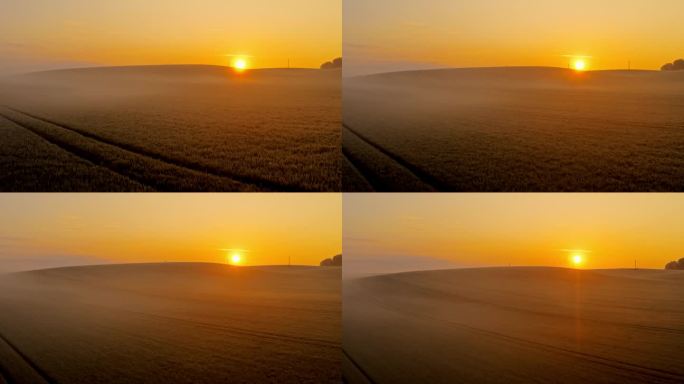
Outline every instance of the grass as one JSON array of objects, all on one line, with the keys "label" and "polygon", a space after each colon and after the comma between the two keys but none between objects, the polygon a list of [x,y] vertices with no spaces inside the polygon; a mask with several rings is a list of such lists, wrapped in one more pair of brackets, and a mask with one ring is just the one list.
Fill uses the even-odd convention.
[{"label": "grass", "polygon": [[[202,66],[161,66],[60,71],[37,74],[16,79],[0,95],[0,103],[10,107],[15,119],[28,124],[51,124],[55,131],[63,131],[65,127],[82,135],[70,135],[69,142],[88,149],[92,156],[103,154],[108,165],[139,163],[142,170],[125,174],[153,189],[169,191],[197,190],[202,191],[335,191],[341,188],[339,149],[340,135],[340,71],[294,70],[255,70],[240,76],[232,74],[226,68]],[[173,166],[177,174],[167,169],[157,178],[164,163]],[[144,157],[133,160],[122,148]],[[98,150],[90,147],[107,143]]]},{"label": "grass", "polygon": [[541,382],[568,383],[592,382],[611,383],[680,383],[684,378],[684,368],[680,362],[679,352],[684,344],[684,322],[681,316],[682,302],[677,293],[684,285],[684,273],[653,270],[608,270],[586,271],[555,268],[492,268],[413,272],[344,281],[344,348],[352,363],[348,363],[344,373],[350,383],[374,382],[410,383],[421,382],[444,383],[518,383]]},{"label": "grass", "polygon": [[4,118],[0,117],[0,140],[3,144],[0,148],[0,169],[4,170],[0,176],[0,190],[6,192],[65,192],[89,190],[94,191],[146,191],[143,185],[108,170],[82,158],[75,156],[44,140],[39,136],[27,130]]},{"label": "grass", "polygon": [[[211,264],[180,264],[168,263],[64,268],[0,276],[0,331],[49,382],[88,382],[209,383],[224,382],[247,383],[277,382],[290,383],[335,383],[340,381],[341,333],[340,268],[294,267],[266,267],[240,268]],[[16,370],[0,361],[0,372]]]},{"label": "grass", "polygon": [[[474,69],[422,71],[370,76],[345,80],[344,122],[377,146],[410,164],[433,179],[432,185],[441,191],[684,191],[684,80],[679,73],[639,72],[592,72],[579,74],[567,70],[547,68],[490,68]],[[381,187],[399,191],[410,190],[392,185],[397,181],[389,174]],[[362,151],[361,145],[345,142],[345,151]],[[382,160],[366,160],[370,164]]]}]

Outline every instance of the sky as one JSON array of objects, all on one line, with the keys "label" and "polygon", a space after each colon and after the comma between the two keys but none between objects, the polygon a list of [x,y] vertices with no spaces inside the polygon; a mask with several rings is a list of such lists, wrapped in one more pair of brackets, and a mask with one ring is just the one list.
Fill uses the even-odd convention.
[{"label": "sky", "polygon": [[[453,267],[522,266],[547,266],[595,269],[610,268],[633,268],[635,259],[639,268],[663,269],[667,262],[684,257],[684,196],[677,194],[368,194],[349,194],[344,196],[344,237],[345,269],[373,268],[372,273],[393,272],[399,266],[404,270],[414,270]],[[582,257],[580,265],[575,265],[571,259],[578,254]]]},{"label": "sky", "polygon": [[203,0],[199,1],[171,0],[59,0],[1,0],[0,5],[0,74],[18,73],[36,70],[101,65],[188,64],[231,65],[236,56],[244,56],[252,67],[286,67],[289,57],[292,66],[317,68],[324,62],[342,55],[342,0]]},{"label": "sky", "polygon": [[655,2],[643,0],[461,0],[457,1],[449,0],[345,0],[344,5],[344,37],[345,77],[370,73],[441,67],[528,66],[567,67],[572,57],[585,57],[589,69],[626,69],[631,59],[632,68],[658,69],[664,64],[684,56],[681,38],[684,34],[684,0],[659,0]]},{"label": "sky", "polygon": [[0,272],[72,265],[177,261],[226,263],[236,252],[242,257],[240,265],[285,265],[290,257],[293,265],[317,265],[324,259],[340,253],[342,249],[341,196],[334,194],[236,194],[0,194]]}]

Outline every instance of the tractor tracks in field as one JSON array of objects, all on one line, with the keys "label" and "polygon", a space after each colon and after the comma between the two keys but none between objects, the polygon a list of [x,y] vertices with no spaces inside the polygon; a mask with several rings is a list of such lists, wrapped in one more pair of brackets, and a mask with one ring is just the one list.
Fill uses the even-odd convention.
[{"label": "tractor tracks in field", "polygon": [[[23,352],[0,332],[0,358],[5,352],[12,355],[4,358],[14,360],[0,363],[0,383],[17,384],[53,384],[58,382],[54,379],[33,360]],[[6,363],[10,366],[5,366],[1,363]]]},{"label": "tractor tracks in field", "polygon": [[146,189],[154,191],[155,189],[144,180],[133,175],[124,173],[117,167],[112,166],[108,163],[103,161],[99,156],[93,156],[90,152],[51,135],[22,122],[0,111],[0,116],[35,135],[47,142],[93,166],[99,166],[106,169],[115,174],[133,182],[141,185]]},{"label": "tractor tracks in field", "polygon": [[365,369],[343,348],[343,384],[376,384],[376,381],[373,380]]},{"label": "tractor tracks in field", "polygon": [[90,163],[106,168],[112,172],[136,182],[151,190],[166,191],[272,191],[295,192],[307,191],[306,189],[257,177],[240,175],[215,167],[187,160],[173,158],[138,146],[107,138],[84,129],[78,128],[8,106],[3,106],[5,111],[0,111],[0,116],[29,131],[61,149]]},{"label": "tractor tracks in field", "polygon": [[348,162],[356,173],[361,177],[376,191],[427,191],[431,192],[452,190],[453,189],[427,172],[411,163],[401,156],[392,152],[343,122],[343,146],[342,151],[344,160]]}]

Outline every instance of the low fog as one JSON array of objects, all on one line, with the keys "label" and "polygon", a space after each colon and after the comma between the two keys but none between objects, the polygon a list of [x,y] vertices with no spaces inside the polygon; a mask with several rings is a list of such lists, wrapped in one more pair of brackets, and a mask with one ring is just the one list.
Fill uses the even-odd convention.
[{"label": "low fog", "polygon": [[56,70],[79,67],[92,67],[99,65],[92,62],[68,60],[53,60],[31,57],[22,54],[21,52],[25,47],[21,44],[14,43],[0,42],[0,78],[4,77],[24,74],[32,72],[43,71]]},{"label": "low fog", "polygon": [[348,254],[345,258],[345,263],[343,271],[343,278],[347,279],[386,274],[400,273],[405,272],[435,270],[461,268],[465,266],[445,260],[422,256],[399,255],[377,256],[353,255]]},{"label": "low fog", "polygon": [[60,255],[32,256],[22,256],[0,255],[0,274],[4,274],[53,268],[76,266],[108,264],[109,262],[106,260],[94,257],[84,256]]}]

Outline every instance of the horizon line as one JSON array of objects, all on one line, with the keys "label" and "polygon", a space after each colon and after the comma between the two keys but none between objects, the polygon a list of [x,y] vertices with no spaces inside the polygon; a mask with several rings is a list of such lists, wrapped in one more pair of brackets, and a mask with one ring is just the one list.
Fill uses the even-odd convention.
[{"label": "horizon line", "polygon": [[45,271],[76,268],[91,268],[104,267],[127,266],[158,265],[167,265],[180,264],[211,265],[224,266],[238,268],[280,267],[323,267],[315,264],[260,264],[238,265],[215,261],[217,262],[207,261],[142,261],[140,262],[120,262],[104,263],[90,264],[68,265],[24,270],[20,270],[12,272],[0,273],[0,276],[20,273],[24,273]]},{"label": "horizon line", "polygon": [[425,68],[407,69],[384,71],[374,71],[358,75],[350,75],[345,77],[351,78],[387,74],[399,73],[422,72],[446,70],[462,70],[485,69],[502,69],[509,68],[514,69],[518,68],[535,69],[555,69],[577,73],[608,72],[615,72],[619,71],[630,72],[678,72],[676,71],[664,71],[660,69],[628,68],[591,69],[583,70],[579,71],[568,67],[536,65],[500,65],[498,66],[466,66],[462,67],[454,66],[436,66],[432,68]]}]

